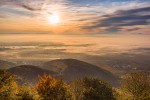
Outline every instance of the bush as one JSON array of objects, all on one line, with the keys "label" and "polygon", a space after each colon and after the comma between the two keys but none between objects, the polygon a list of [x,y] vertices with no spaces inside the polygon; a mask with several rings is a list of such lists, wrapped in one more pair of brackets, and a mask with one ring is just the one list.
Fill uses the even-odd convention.
[{"label": "bush", "polygon": [[74,92],[75,96],[75,99],[78,100],[112,100],[114,99],[113,95],[113,91],[111,86],[107,83],[98,79],[92,78],[83,78],[85,79],[81,79],[74,82],[73,87]]},{"label": "bush", "polygon": [[39,77],[39,82],[36,87],[36,89],[38,93],[41,97],[42,99],[47,100],[70,100],[72,97],[70,90],[68,85],[61,80],[58,80],[54,79],[50,76],[47,76],[46,73],[43,77]]}]

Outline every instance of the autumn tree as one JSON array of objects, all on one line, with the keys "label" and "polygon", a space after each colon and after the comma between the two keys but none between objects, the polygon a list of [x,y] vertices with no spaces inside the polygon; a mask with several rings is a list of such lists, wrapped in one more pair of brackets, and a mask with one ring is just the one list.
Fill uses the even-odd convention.
[{"label": "autumn tree", "polygon": [[113,94],[112,88],[111,85],[110,85],[107,83],[101,80],[93,78],[84,78],[79,80],[78,80],[74,82],[73,87],[73,88],[75,95],[75,99],[78,100],[112,100],[114,99]]},{"label": "autumn tree", "polygon": [[17,88],[17,84],[15,80],[15,77],[11,74],[5,70],[0,70],[0,99],[3,100],[16,100],[16,96],[17,90],[18,86]]},{"label": "autumn tree", "polygon": [[36,97],[36,93],[35,95],[32,90],[31,91],[30,87],[24,86],[22,86],[18,88],[17,99],[20,100],[38,100],[38,97]]},{"label": "autumn tree", "polygon": [[38,93],[42,98],[42,99],[47,100],[71,100],[72,97],[69,86],[61,80],[57,80],[53,78],[49,75],[47,76],[45,73],[43,77],[40,76],[39,79],[39,81],[36,87],[36,89]]},{"label": "autumn tree", "polygon": [[133,72],[135,73],[131,73],[124,76],[121,82],[121,87],[122,91],[124,91],[127,95],[127,93],[130,94],[131,97],[135,100],[150,100],[150,77],[149,73],[143,72]]}]

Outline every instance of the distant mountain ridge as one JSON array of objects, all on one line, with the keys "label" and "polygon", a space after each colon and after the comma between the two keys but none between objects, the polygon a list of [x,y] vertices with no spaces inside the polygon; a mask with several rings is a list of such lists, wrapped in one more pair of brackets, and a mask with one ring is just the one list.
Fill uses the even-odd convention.
[{"label": "distant mountain ridge", "polygon": [[[96,78],[107,81],[108,82],[115,86],[119,85],[118,84],[118,80],[119,78],[114,75],[110,72],[99,67],[86,62],[75,59],[57,59],[55,60],[49,61],[43,64],[43,66],[38,67],[40,66],[28,65],[22,65],[14,67],[12,67],[16,64],[10,63],[9,62],[10,67],[7,67],[8,71],[13,74],[17,76],[18,80],[18,82],[20,85],[23,84],[29,84],[34,85],[38,80],[38,75],[43,76],[44,72],[45,73],[54,77],[60,78],[67,82],[71,82],[76,80],[79,79],[86,77]],[[11,64],[13,65],[11,67]]]},{"label": "distant mountain ridge", "polygon": [[59,59],[57,60],[53,60],[45,63],[42,68],[50,70],[55,72],[61,75],[62,79],[66,81],[73,81],[77,79],[79,79],[85,77],[91,77],[101,79],[109,82],[114,85],[116,85],[118,80],[118,78],[110,72],[99,67],[88,63],[86,62],[74,59]]}]

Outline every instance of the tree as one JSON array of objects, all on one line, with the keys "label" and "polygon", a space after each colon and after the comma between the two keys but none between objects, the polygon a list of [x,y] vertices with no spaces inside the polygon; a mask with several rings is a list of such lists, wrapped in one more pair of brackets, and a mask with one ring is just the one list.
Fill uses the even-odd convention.
[{"label": "tree", "polygon": [[45,73],[43,77],[40,76],[39,78],[39,82],[36,87],[36,89],[38,93],[42,98],[42,99],[47,100],[70,100],[72,97],[71,92],[68,85],[61,80],[57,80],[52,78],[50,75],[48,77]]},{"label": "tree", "polygon": [[16,100],[16,96],[17,90],[18,87],[16,82],[14,76],[10,74],[10,73],[5,70],[0,70],[0,99],[5,100]]},{"label": "tree", "polygon": [[75,99],[78,100],[112,100],[114,99],[113,95],[113,91],[111,86],[107,83],[98,79],[92,78],[85,78],[78,80],[74,82],[73,87],[73,88],[75,95]]},{"label": "tree", "polygon": [[20,100],[36,100],[36,97],[34,93],[32,93],[30,88],[25,86],[20,87],[18,88],[17,99]]},{"label": "tree", "polygon": [[131,73],[124,76],[121,82],[121,89],[125,92],[131,95],[133,99],[140,100],[149,100],[150,98],[150,77],[149,73],[143,72],[133,72],[135,73]]}]

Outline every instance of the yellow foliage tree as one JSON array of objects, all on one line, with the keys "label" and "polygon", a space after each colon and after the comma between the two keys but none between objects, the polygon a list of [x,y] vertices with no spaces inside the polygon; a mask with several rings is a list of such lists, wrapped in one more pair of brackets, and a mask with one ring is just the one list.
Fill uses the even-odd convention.
[{"label": "yellow foliage tree", "polygon": [[12,75],[8,72],[5,70],[0,70],[0,99],[3,100],[16,100],[16,95],[18,87],[18,86],[13,75]]},{"label": "yellow foliage tree", "polygon": [[121,82],[121,88],[123,92],[126,92],[126,94],[130,94],[131,97],[135,100],[150,100],[150,74],[145,72],[133,72],[135,73],[131,73],[129,74],[124,76]]}]

